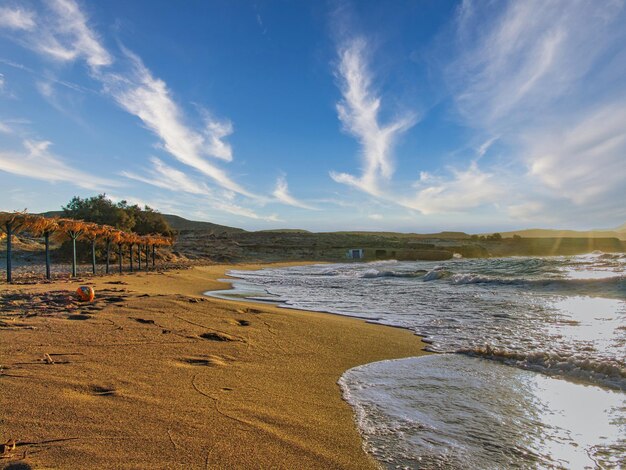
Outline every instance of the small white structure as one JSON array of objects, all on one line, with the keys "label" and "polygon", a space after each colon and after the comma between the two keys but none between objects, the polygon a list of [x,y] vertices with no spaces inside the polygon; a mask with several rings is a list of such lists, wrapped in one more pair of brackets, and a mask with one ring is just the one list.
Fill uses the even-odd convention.
[{"label": "small white structure", "polygon": [[364,257],[364,249],[350,249],[346,254],[347,258],[350,259],[363,259]]}]

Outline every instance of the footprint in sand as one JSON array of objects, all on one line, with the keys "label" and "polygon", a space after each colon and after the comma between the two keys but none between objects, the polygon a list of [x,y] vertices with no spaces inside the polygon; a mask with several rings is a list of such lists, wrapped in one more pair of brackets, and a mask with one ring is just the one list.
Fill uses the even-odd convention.
[{"label": "footprint in sand", "polygon": [[246,320],[237,320],[237,324],[240,326],[248,326],[250,325],[250,321]]},{"label": "footprint in sand", "polygon": [[118,393],[116,389],[112,387],[102,386],[97,385],[93,385],[89,387],[89,389],[91,394],[97,396],[114,396],[118,395]]},{"label": "footprint in sand", "polygon": [[224,333],[216,332],[209,332],[198,335],[200,338],[211,341],[226,342],[234,341],[238,341],[238,339],[234,337]]},{"label": "footprint in sand", "polygon": [[201,366],[215,367],[216,366],[224,366],[228,364],[222,357],[214,355],[210,355],[208,356],[185,357],[178,360],[176,364],[178,366],[192,367]]},{"label": "footprint in sand", "polygon": [[81,387],[78,389],[73,388],[64,390],[63,394],[73,400],[88,401],[96,400],[102,397],[112,397],[119,396],[119,391],[114,388],[115,387],[104,385],[93,384],[86,387]]},{"label": "footprint in sand", "polygon": [[139,323],[146,324],[155,324],[155,322],[154,320],[141,318],[135,317],[129,317],[129,319],[131,319]]},{"label": "footprint in sand", "polygon": [[72,314],[67,317],[68,320],[87,320],[91,318],[92,318],[92,316],[84,314]]}]

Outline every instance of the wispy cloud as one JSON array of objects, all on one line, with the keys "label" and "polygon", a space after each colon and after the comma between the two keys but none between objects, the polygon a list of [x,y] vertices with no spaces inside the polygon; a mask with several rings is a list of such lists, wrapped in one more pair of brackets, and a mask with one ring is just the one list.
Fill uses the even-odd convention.
[{"label": "wispy cloud", "polygon": [[121,175],[131,179],[175,192],[184,192],[192,194],[205,195],[212,195],[213,193],[206,185],[196,181],[191,178],[183,172],[165,164],[159,158],[151,157],[152,168],[144,172],[144,174],[138,174],[133,172],[125,171],[120,172]]},{"label": "wispy cloud", "polygon": [[34,37],[33,46],[41,52],[60,61],[72,61],[79,58],[83,58],[93,70],[112,64],[113,58],[101,43],[93,29],[89,27],[85,16],[75,1],[71,0],[49,0],[48,5],[53,14],[51,23],[43,22],[37,25],[41,28],[41,32]]},{"label": "wispy cloud", "polygon": [[470,125],[493,128],[508,128],[513,124],[533,120],[533,111],[552,108],[562,97],[575,93],[580,80],[587,76],[621,36],[623,23],[617,19],[623,12],[623,2],[605,2],[600,9],[596,3],[588,1],[553,1],[530,0],[522,2],[504,2],[489,5],[467,0],[459,13],[457,31],[460,48],[457,58],[450,63],[447,75],[459,109]]},{"label": "wispy cloud", "polygon": [[10,126],[9,126],[5,123],[0,121],[0,133],[9,134],[13,133],[13,131]]},{"label": "wispy cloud", "polygon": [[50,14],[37,15],[32,11],[22,9],[0,8],[0,27],[24,32],[22,43],[27,47],[34,50],[55,61],[68,62],[81,58],[85,60],[93,71],[101,67],[109,65],[113,62],[112,57],[101,44],[99,39],[87,23],[87,19],[74,0],[51,0],[46,3]]},{"label": "wispy cloud", "polygon": [[[391,191],[381,183],[390,181],[394,173],[392,154],[393,147],[400,135],[416,123],[416,116],[411,114],[398,117],[385,125],[379,124],[379,115],[381,107],[381,98],[373,90],[372,82],[373,78],[365,59],[367,43],[364,39],[360,38],[348,42],[339,52],[340,60],[338,71],[340,77],[343,99],[337,106],[339,117],[346,131],[357,138],[361,145],[364,168],[360,177],[344,173],[331,173],[331,177],[336,181],[354,186],[382,201],[399,205],[426,215],[437,213],[454,212],[470,209],[495,201],[501,192],[493,176],[480,170],[476,162],[472,162],[467,170],[448,168],[449,177],[440,176],[436,177],[423,172],[420,179],[415,185],[418,190],[414,196],[400,196],[398,190]],[[497,138],[493,137],[482,144],[477,150],[480,159]]]},{"label": "wispy cloud", "polygon": [[242,206],[237,204],[216,200],[212,202],[211,208],[215,209],[235,215],[257,220],[262,220],[276,222],[280,221],[279,217],[275,214],[267,215],[262,215],[257,213],[251,209]]},{"label": "wispy cloud", "polygon": [[489,138],[480,145],[478,147],[476,150],[477,157],[480,159],[481,158],[487,153],[492,146],[499,138],[499,136],[495,136]]},{"label": "wispy cloud", "polygon": [[[457,58],[448,65],[447,78],[462,121],[480,136],[497,135],[500,143],[507,147],[508,160],[527,168],[527,174],[518,174],[517,181],[531,188],[538,183],[547,190],[542,201],[527,191],[520,194],[510,213],[528,218],[540,208],[574,217],[577,212],[598,215],[598,209],[613,212],[615,195],[626,190],[626,174],[623,170],[626,141],[626,58],[624,51],[626,10],[624,1],[604,2],[601,6],[591,1],[544,1],[534,0],[488,4],[467,0],[459,10],[456,26],[459,49]],[[555,202],[559,200],[570,202],[571,207]],[[485,155],[481,146],[478,150],[479,156]],[[486,148],[493,142],[488,138]]]},{"label": "wispy cloud", "polygon": [[313,206],[299,200],[294,197],[289,193],[288,184],[285,176],[278,176],[275,189],[272,193],[276,200],[284,204],[304,209],[313,210],[320,210]]},{"label": "wispy cloud", "polygon": [[119,186],[117,182],[92,175],[69,165],[60,157],[49,151],[52,143],[47,141],[23,140],[24,150],[20,152],[0,151],[0,171],[54,183],[59,182],[66,182],[85,189],[100,191],[107,188]]},{"label": "wispy cloud", "polygon": [[17,7],[16,8],[6,7],[0,7],[0,28],[6,28],[14,30],[32,30],[35,26],[35,15],[32,11]]},{"label": "wispy cloud", "polygon": [[[224,139],[234,132],[231,121],[215,119],[209,112],[201,110],[204,126],[197,128],[189,124],[181,107],[176,103],[166,83],[153,75],[138,56],[122,47],[122,56],[116,60],[101,42],[97,34],[89,24],[86,16],[74,0],[51,0],[47,3],[50,15],[45,17],[32,15],[36,28],[25,32],[22,43],[46,57],[63,62],[83,60],[88,64],[91,77],[102,83],[104,90],[121,108],[140,119],[144,126],[159,138],[162,149],[182,163],[195,169],[210,178],[220,187],[246,197],[258,200],[264,199],[247,190],[237,183],[222,169],[206,160],[210,158],[232,162],[233,154],[230,144]],[[54,105],[54,91],[50,79],[38,82],[39,92]],[[119,69],[126,65],[128,69],[120,72],[111,70],[115,61]]]},{"label": "wispy cloud", "polygon": [[531,174],[550,188],[577,204],[584,204],[604,194],[609,194],[620,189],[623,195],[626,190],[626,102],[608,104],[587,115],[572,125],[555,126],[550,134],[543,132],[534,135],[530,132],[527,138],[527,158]]},{"label": "wispy cloud", "polygon": [[420,175],[420,180],[414,184],[418,191],[415,197],[406,199],[401,202],[405,206],[419,211],[424,214],[428,214],[452,212],[457,212],[473,208],[496,201],[503,193],[503,189],[493,174],[482,172],[474,161],[466,170],[461,170],[450,168],[451,177],[436,177],[425,172]]},{"label": "wispy cloud", "polygon": [[379,123],[379,114],[381,106],[381,99],[373,90],[371,73],[366,62],[367,43],[362,37],[350,41],[341,47],[339,53],[338,75],[341,81],[342,101],[337,104],[338,115],[346,132],[356,137],[362,147],[362,173],[359,177],[346,173],[331,172],[331,176],[335,181],[353,186],[372,195],[382,194],[381,180],[388,181],[394,173],[394,167],[392,159],[392,149],[399,136],[415,124],[416,120],[415,116],[410,114],[397,117],[384,126]]},{"label": "wispy cloud", "polygon": [[227,160],[232,158],[230,146],[221,140],[233,130],[230,124],[213,120],[205,113],[205,128],[204,133],[197,132],[185,124],[182,111],[173,99],[165,82],[153,76],[138,56],[126,50],[125,53],[130,61],[132,67],[130,75],[106,74],[101,76],[105,89],[123,109],[139,118],[150,131],[160,138],[163,149],[183,163],[194,168],[213,179],[221,187],[249,197],[256,197],[235,182],[221,169],[207,161],[206,157],[214,157]]},{"label": "wispy cloud", "polygon": [[235,194],[230,191],[217,192],[203,183],[198,181],[181,171],[166,164],[156,157],[151,157],[152,169],[144,170],[140,175],[136,172],[124,171],[120,173],[124,177],[176,193],[185,193],[202,197],[196,203],[201,206],[207,206],[214,210],[257,220],[277,221],[277,217],[273,215],[262,215],[249,208],[234,202]]}]

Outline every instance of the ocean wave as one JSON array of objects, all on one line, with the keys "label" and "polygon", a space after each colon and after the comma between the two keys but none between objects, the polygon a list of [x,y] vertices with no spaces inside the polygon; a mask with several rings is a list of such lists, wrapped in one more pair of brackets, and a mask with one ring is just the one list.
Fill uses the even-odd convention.
[{"label": "ocean wave", "polygon": [[426,282],[427,281],[432,281],[449,277],[452,273],[440,266],[439,266],[429,271],[423,276],[422,280]]},{"label": "ocean wave", "polygon": [[600,384],[610,388],[626,391],[626,363],[615,359],[604,359],[584,358],[571,355],[562,355],[551,352],[540,351],[527,353],[496,348],[487,345],[483,347],[476,347],[458,350],[457,353],[492,360],[525,369],[530,370],[552,376],[558,376],[592,384]]},{"label": "ocean wave", "polygon": [[382,271],[374,269],[369,269],[362,273],[361,276],[363,278],[382,278],[386,277],[403,278],[408,278],[419,277],[424,276],[428,272],[427,270],[405,271],[400,271],[386,270]]},{"label": "ocean wave", "polygon": [[626,297],[626,276],[622,274],[617,274],[615,276],[593,279],[551,278],[532,279],[516,278],[501,278],[472,273],[451,275],[450,282],[455,285],[472,284],[478,284],[498,286],[511,286],[526,287],[532,290],[531,292],[535,290],[594,295],[605,295],[621,297]]}]

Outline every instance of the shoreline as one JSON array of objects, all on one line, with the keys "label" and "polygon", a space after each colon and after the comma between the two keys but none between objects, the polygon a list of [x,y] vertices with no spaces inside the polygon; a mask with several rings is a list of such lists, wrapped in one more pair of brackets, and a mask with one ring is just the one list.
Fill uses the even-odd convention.
[{"label": "shoreline", "polygon": [[[16,328],[0,328],[1,406],[4,411],[0,440],[18,439],[12,458],[0,460],[4,464],[17,461],[37,466],[94,468],[98,466],[192,468],[265,467],[290,468],[377,468],[377,463],[364,451],[351,406],[343,400],[337,380],[350,368],[376,361],[427,354],[424,343],[410,331],[367,322],[351,317],[279,307],[263,303],[212,298],[202,294],[209,290],[227,290],[230,283],[217,281],[230,269],[261,269],[286,263],[200,266],[177,272],[146,272],[85,279],[83,284],[93,284],[97,292],[119,295],[124,299],[105,304],[85,321],[68,321],[72,315],[33,316],[16,319]],[[78,282],[59,281],[48,284],[7,286],[7,292],[41,294],[57,289],[76,289]],[[43,361],[44,353],[55,359],[53,365]],[[286,265],[311,264],[300,261]]]}]

